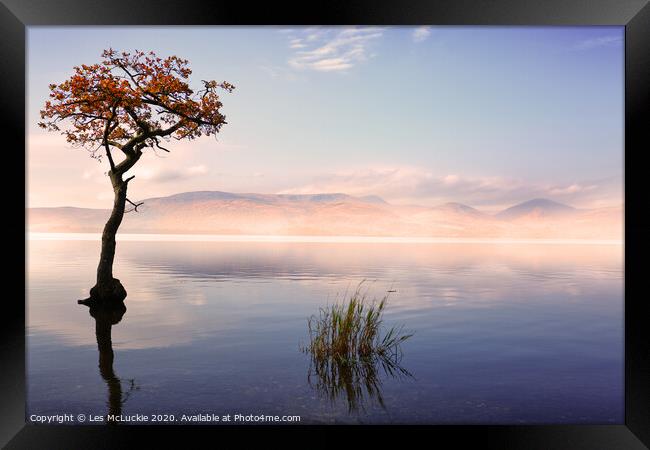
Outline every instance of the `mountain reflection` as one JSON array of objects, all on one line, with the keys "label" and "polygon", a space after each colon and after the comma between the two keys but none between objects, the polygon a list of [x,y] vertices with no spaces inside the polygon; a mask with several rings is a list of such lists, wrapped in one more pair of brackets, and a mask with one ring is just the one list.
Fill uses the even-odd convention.
[{"label": "mountain reflection", "polygon": [[334,403],[339,399],[344,397],[347,402],[348,412],[365,411],[365,406],[375,401],[385,410],[385,406],[382,391],[383,378],[394,378],[401,379],[414,377],[400,363],[399,355],[387,356],[379,355],[354,361],[342,360],[335,358],[319,358],[312,354],[307,377],[308,383],[321,397],[329,399],[330,403]]},{"label": "mountain reflection", "polygon": [[[89,313],[95,320],[95,331],[99,355],[99,371],[102,378],[106,383],[108,388],[108,415],[122,415],[122,407],[132,389],[137,389],[133,380],[130,380],[129,390],[125,393],[123,392],[121,379],[117,376],[113,368],[114,357],[114,353],[112,345],[112,327],[121,321],[127,309],[123,302],[105,303],[88,300],[79,300],[78,303],[89,307]],[[115,423],[106,417],[107,422],[111,423]]]}]

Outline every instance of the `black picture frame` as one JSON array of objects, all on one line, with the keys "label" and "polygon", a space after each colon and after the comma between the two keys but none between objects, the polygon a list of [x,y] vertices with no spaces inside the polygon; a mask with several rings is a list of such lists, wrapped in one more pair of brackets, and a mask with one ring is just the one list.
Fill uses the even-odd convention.
[{"label": "black picture frame", "polygon": [[[26,86],[26,27],[38,25],[320,25],[348,24],[363,25],[625,25],[625,421],[625,425],[463,426],[373,427],[372,433],[365,427],[346,427],[347,431],[383,436],[386,431],[406,431],[413,439],[424,438],[431,444],[450,439],[457,445],[470,444],[491,448],[549,449],[553,448],[590,449],[633,449],[650,447],[650,328],[647,324],[644,256],[648,249],[649,222],[642,211],[649,206],[642,154],[649,148],[646,130],[650,124],[650,9],[648,0],[531,0],[441,1],[413,0],[401,2],[372,0],[356,1],[333,0],[295,5],[276,2],[251,2],[150,0],[142,1],[113,0],[109,2],[94,0],[0,0],[0,90],[2,94],[1,121],[4,131],[3,181],[6,207],[6,226],[12,216],[18,234],[25,225],[24,216],[9,212],[26,201],[17,191],[15,179],[7,176],[7,171],[20,174],[20,167],[25,167],[25,154],[19,150],[25,148]],[[25,424],[25,306],[17,296],[6,295],[1,339],[2,365],[0,372],[0,443],[8,448],[129,448],[135,437],[145,438],[151,448],[155,439],[167,443],[179,438],[186,442],[207,438],[215,443],[233,428],[219,426],[184,427],[90,426],[81,427]],[[307,439],[306,433],[325,431],[329,434],[334,428],[305,426],[267,427],[244,426],[234,429],[241,445],[256,435],[251,430],[275,433],[280,429]],[[26,278],[23,265],[10,264],[17,274],[6,273],[5,283]],[[14,261],[24,261],[24,248],[17,247]]]}]

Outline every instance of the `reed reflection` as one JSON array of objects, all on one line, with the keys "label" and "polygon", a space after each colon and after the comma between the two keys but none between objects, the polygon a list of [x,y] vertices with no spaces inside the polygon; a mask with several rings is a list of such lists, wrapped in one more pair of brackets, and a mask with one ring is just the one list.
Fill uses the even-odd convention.
[{"label": "reed reflection", "polygon": [[367,405],[375,401],[385,410],[385,406],[382,391],[383,379],[388,378],[404,379],[414,377],[401,365],[398,357],[376,356],[354,361],[329,358],[319,358],[313,355],[307,377],[309,385],[322,397],[328,399],[333,405],[340,399],[345,398],[349,412],[365,411]]},{"label": "reed reflection", "polygon": [[132,391],[138,388],[133,380],[128,381],[129,387],[127,391],[123,393],[122,381],[115,372],[113,367],[114,359],[114,353],[112,343],[112,327],[121,321],[127,309],[123,302],[104,302],[91,299],[77,301],[89,308],[89,313],[95,320],[95,331],[98,348],[99,358],[99,364],[98,364],[100,375],[105,382],[108,388],[108,402],[107,400],[108,412],[106,418],[106,423],[116,423],[111,416],[118,416],[122,414],[122,406]]}]

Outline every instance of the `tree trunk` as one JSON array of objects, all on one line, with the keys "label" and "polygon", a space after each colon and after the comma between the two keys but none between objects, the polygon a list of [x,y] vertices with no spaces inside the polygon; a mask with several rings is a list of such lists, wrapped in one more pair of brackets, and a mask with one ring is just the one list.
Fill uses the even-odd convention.
[{"label": "tree trunk", "polygon": [[119,280],[114,278],[112,272],[116,246],[116,233],[122,221],[125,208],[128,180],[124,182],[120,173],[113,173],[112,170],[109,174],[113,187],[114,193],[114,202],[111,214],[103,230],[101,252],[97,272],[96,285],[91,289],[90,293],[91,297],[96,298],[100,300],[123,301],[126,296],[126,292]]}]

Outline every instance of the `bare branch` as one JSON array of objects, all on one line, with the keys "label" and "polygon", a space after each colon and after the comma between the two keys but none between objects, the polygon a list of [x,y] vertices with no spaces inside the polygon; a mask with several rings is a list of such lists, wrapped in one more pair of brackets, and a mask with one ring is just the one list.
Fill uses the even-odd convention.
[{"label": "bare branch", "polygon": [[135,203],[130,200],[127,198],[126,197],[126,201],[132,205],[134,206],[134,211],[138,212],[137,208],[145,203],[143,202]]},{"label": "bare branch", "polygon": [[160,145],[160,144],[159,140],[155,137],[154,136],[153,140],[156,147],[166,152],[170,153],[170,150]]}]

